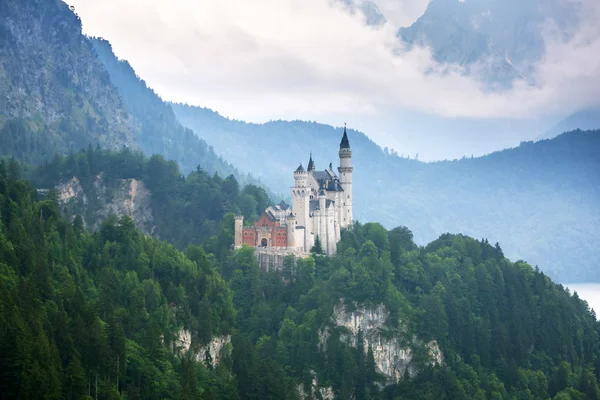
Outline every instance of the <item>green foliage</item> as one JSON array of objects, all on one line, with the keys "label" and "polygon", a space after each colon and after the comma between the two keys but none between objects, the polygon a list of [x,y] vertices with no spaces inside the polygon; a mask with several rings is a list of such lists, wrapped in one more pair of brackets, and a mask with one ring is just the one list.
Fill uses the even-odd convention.
[{"label": "green foliage", "polygon": [[181,329],[192,331],[192,349],[209,342],[213,336],[230,334],[235,320],[231,292],[200,249],[188,248],[189,258],[166,243],[139,233],[130,218],[108,219],[95,234],[86,233],[61,217],[56,204],[49,200],[36,200],[37,194],[27,182],[7,177],[5,162],[0,162],[0,377],[0,393],[6,398],[56,398],[81,399],[86,398],[119,399],[123,393],[129,398],[160,399],[196,398],[201,392],[214,398],[232,398],[218,394],[236,389],[230,377],[218,370],[207,370],[201,363],[178,357],[175,348]]},{"label": "green foliage", "polygon": [[211,176],[205,171],[199,168],[184,178],[175,162],[166,160],[158,155],[147,158],[141,153],[125,149],[119,152],[112,152],[90,147],[86,150],[64,156],[57,155],[50,160],[43,163],[31,174],[37,186],[45,188],[54,187],[60,183],[69,181],[74,177],[78,178],[89,202],[81,205],[76,201],[68,205],[67,214],[83,216],[87,225],[95,225],[103,203],[97,200],[102,196],[102,187],[98,187],[95,183],[100,177],[108,192],[117,189],[122,179],[135,179],[143,181],[151,194],[151,206],[157,231],[153,232],[182,250],[189,244],[205,244],[208,251],[223,259],[233,243],[233,233],[234,222],[232,213],[241,213],[250,222],[257,218],[270,203],[267,193],[260,187],[250,184],[240,190],[238,182],[231,175],[223,179],[217,174]]},{"label": "green foliage", "polygon": [[[243,369],[257,370],[261,359],[276,360],[288,378],[302,385],[304,393],[316,393],[322,387],[330,387],[338,398],[385,399],[510,399],[595,398],[598,391],[598,370],[593,366],[600,357],[600,325],[584,302],[553,283],[541,272],[522,262],[513,263],[506,260],[500,247],[459,235],[444,235],[424,248],[417,247],[412,240],[412,233],[403,226],[387,232],[378,224],[356,224],[352,230],[344,232],[336,255],[295,260],[291,258],[284,259],[281,273],[261,271],[253,254],[254,249],[246,247],[236,251],[224,268],[234,295],[239,333],[244,350],[232,356],[245,383],[240,385],[249,391],[248,398],[259,397],[258,376]],[[389,315],[380,333],[383,337],[393,338],[411,348],[413,356],[411,367],[419,371],[415,377],[406,376],[398,382],[390,382],[378,372],[372,346],[366,347],[362,330],[350,343],[345,329],[331,323],[333,308],[341,299],[348,311],[361,307],[374,308],[383,303]],[[444,356],[443,365],[432,365],[428,347],[410,340],[414,335],[423,343],[436,340]],[[313,387],[313,377],[318,379],[318,387]]]}]

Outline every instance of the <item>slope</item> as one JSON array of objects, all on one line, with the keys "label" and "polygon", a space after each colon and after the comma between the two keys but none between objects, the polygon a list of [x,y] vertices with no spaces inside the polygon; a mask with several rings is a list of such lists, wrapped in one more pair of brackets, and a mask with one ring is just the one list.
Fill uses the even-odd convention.
[{"label": "slope", "polygon": [[578,129],[585,130],[600,130],[600,109],[590,109],[582,111],[573,114],[561,121],[550,129],[539,136],[536,140],[551,139],[565,132]]},{"label": "slope", "polygon": [[[357,219],[381,221],[389,228],[398,225],[410,226],[418,243],[425,243],[445,232],[459,232],[500,242],[509,257],[525,259],[537,265],[554,278],[564,282],[600,280],[600,268],[596,262],[600,255],[596,244],[600,237],[599,205],[600,161],[595,151],[600,145],[600,136],[592,132],[574,131],[549,141],[523,143],[518,147],[478,158],[429,163],[403,158],[382,150],[362,133],[350,130],[349,135],[353,152],[354,176],[354,206]],[[305,165],[311,150],[318,168],[326,168],[330,162],[337,166],[337,152],[341,130],[326,125],[299,121],[276,121],[263,124],[250,124],[225,118],[210,110],[182,105],[173,105],[176,114],[183,124],[213,143],[216,152],[238,160],[239,165],[251,170],[276,192],[284,192],[293,182],[292,172],[302,161]]]},{"label": "slope", "polygon": [[106,71],[98,60],[90,43],[82,37],[80,20],[62,1],[16,0],[7,0],[0,2],[0,155],[13,155],[29,161],[38,161],[58,151],[65,152],[85,147],[90,143],[113,149],[132,144],[133,135],[129,125],[129,117]]},{"label": "slope", "polygon": [[[110,43],[102,39],[90,38],[91,42],[98,55],[99,59],[108,71],[111,81],[117,88],[131,114],[134,125],[136,146],[147,154],[159,154],[170,160],[175,160],[185,174],[195,170],[198,166],[212,174],[216,172],[223,176],[233,174],[240,178],[238,171],[221,157],[217,156],[209,145],[190,130],[182,126],[176,118],[169,104],[163,102],[161,98],[139,78],[127,61],[118,60],[114,54]],[[243,176],[241,181],[248,181],[252,179],[248,176]]]}]

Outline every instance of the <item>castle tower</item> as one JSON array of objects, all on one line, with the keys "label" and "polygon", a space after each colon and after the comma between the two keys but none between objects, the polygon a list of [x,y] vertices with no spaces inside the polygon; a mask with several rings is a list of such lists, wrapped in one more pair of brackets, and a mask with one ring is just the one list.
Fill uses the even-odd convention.
[{"label": "castle tower", "polygon": [[325,190],[321,188],[318,194],[319,207],[318,216],[317,220],[315,221],[317,226],[315,228],[320,239],[323,249],[327,252],[328,245],[327,224],[327,219],[328,211],[326,206],[327,204],[327,198]]},{"label": "castle tower", "polygon": [[296,246],[295,240],[296,238],[296,218],[293,213],[291,213],[286,217],[287,231],[287,245],[288,249],[290,249],[295,250]]},{"label": "castle tower", "polygon": [[291,188],[292,208],[295,214],[297,225],[307,227],[307,223],[310,209],[309,205],[310,195],[310,189],[307,185],[308,173],[301,164],[294,173],[295,186]]},{"label": "castle tower", "polygon": [[244,217],[241,215],[237,215],[239,216],[235,216],[234,235],[234,244],[235,248],[239,248],[242,247],[243,243],[243,223]]},{"label": "castle tower", "polygon": [[340,227],[343,228],[351,227],[353,223],[352,202],[352,176],[353,168],[351,164],[352,151],[351,150],[346,130],[346,126],[344,126],[344,131],[339,150],[340,165],[339,169],[338,167],[340,183],[344,191],[341,206],[342,207],[341,214]]}]

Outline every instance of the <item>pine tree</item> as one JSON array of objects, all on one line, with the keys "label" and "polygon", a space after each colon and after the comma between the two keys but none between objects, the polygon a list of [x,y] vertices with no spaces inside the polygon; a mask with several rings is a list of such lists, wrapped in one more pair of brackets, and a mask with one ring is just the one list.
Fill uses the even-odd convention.
[{"label": "pine tree", "polygon": [[311,253],[320,255],[323,254],[323,249],[321,241],[319,236],[317,235],[315,239],[315,241],[314,245],[311,249]]}]

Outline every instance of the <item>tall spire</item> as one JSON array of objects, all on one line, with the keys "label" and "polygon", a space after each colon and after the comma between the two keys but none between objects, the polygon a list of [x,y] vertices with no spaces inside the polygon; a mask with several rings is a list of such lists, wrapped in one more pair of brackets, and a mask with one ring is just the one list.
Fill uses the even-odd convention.
[{"label": "tall spire", "polygon": [[313,171],[315,170],[315,166],[314,162],[312,158],[312,151],[310,154],[310,157],[307,169],[309,171]]},{"label": "tall spire", "polygon": [[340,149],[349,149],[350,147],[350,146],[346,130],[346,122],[344,125],[344,131],[342,139],[340,145]]}]

